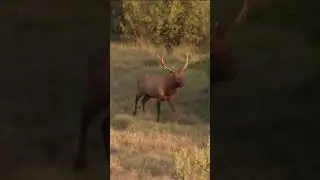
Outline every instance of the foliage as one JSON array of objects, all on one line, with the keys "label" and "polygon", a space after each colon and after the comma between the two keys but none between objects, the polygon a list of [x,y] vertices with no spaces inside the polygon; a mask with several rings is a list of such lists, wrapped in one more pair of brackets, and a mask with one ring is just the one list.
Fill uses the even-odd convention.
[{"label": "foliage", "polygon": [[119,26],[119,31],[122,33],[122,39],[134,41],[146,40],[156,44],[162,43],[166,41],[173,45],[177,45],[181,43],[191,43],[195,45],[198,45],[208,39],[209,39],[210,23],[210,1],[180,1],[122,1],[122,10],[123,14],[121,16],[115,17],[119,21],[113,21],[119,23],[112,26]]},{"label": "foliage", "polygon": [[204,147],[200,148],[202,149],[188,148],[183,148],[179,151],[177,152],[175,156],[176,174],[177,178],[180,179],[186,180],[193,179],[205,180],[210,179],[209,174],[210,176],[210,136],[208,142]]}]

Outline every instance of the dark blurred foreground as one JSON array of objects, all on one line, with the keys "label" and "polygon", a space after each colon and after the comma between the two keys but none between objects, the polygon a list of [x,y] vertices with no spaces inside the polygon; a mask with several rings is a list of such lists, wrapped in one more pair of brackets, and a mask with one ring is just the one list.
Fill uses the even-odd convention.
[{"label": "dark blurred foreground", "polygon": [[[214,155],[213,170],[216,179],[257,179],[261,180],[292,179],[312,179],[317,173],[318,155],[318,131],[320,115],[318,109],[320,97],[319,92],[320,88],[319,59],[319,47],[318,43],[320,39],[318,34],[320,27],[316,20],[320,17],[319,9],[320,5],[318,1],[271,1],[256,1],[251,3],[256,7],[249,12],[247,23],[235,32],[233,41],[240,73],[239,77],[234,83],[222,84],[212,91],[212,114],[214,121],[213,135],[214,133],[213,151]],[[220,7],[225,8],[228,3],[219,3]]]},{"label": "dark blurred foreground", "polygon": [[[0,40],[0,52],[1,56],[0,71],[0,80],[1,84],[0,95],[0,118],[0,179],[71,179],[74,175],[72,166],[79,128],[80,109],[83,98],[84,67],[88,56],[105,43],[107,32],[107,17],[104,5],[94,1],[88,3],[63,1],[30,3],[13,2],[0,6]],[[100,131],[101,127],[90,127],[98,133],[90,133],[90,147],[89,153],[95,154],[89,158],[88,172],[83,175],[87,179],[101,179],[104,171],[102,171],[103,155],[102,141]],[[97,153],[92,153],[92,149]]]}]

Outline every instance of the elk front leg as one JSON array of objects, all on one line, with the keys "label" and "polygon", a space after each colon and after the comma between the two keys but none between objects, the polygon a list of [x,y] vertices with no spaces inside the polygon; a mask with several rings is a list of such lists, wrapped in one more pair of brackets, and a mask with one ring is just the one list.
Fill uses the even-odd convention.
[{"label": "elk front leg", "polygon": [[145,104],[149,101],[150,97],[149,95],[145,95],[142,100],[142,107],[144,114],[145,112]]},{"label": "elk front leg", "polygon": [[135,100],[134,111],[133,110],[132,115],[135,115],[133,116],[137,115],[137,104],[139,100],[143,95],[143,93],[138,93],[136,96]]},{"label": "elk front leg", "polygon": [[167,101],[171,109],[172,113],[174,116],[175,121],[177,122],[178,121],[178,117],[177,116],[175,107],[171,100],[170,99]]},{"label": "elk front leg", "polygon": [[157,121],[159,124],[160,117],[161,103],[161,101],[159,100],[157,100]]},{"label": "elk front leg", "polygon": [[84,169],[85,167],[85,161],[86,147],[87,135],[87,131],[95,115],[97,115],[104,107],[108,106],[108,101],[105,102],[88,102],[84,104],[82,110],[81,125],[80,129],[79,142],[77,155],[75,160],[74,167],[79,170]]}]

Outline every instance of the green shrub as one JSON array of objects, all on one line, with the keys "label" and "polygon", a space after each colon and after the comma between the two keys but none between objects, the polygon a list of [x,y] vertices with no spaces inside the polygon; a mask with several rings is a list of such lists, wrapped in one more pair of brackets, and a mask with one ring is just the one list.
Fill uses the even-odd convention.
[{"label": "green shrub", "polygon": [[161,44],[166,41],[171,43],[171,45],[176,45],[180,43],[184,43],[198,45],[203,42],[208,41],[210,32],[210,1],[186,1],[178,0],[174,1],[122,1],[122,14],[115,17],[119,21],[113,20],[119,24],[114,24],[111,26],[117,26],[122,35],[122,39],[132,41],[150,41],[155,44]]},{"label": "green shrub", "polygon": [[198,148],[184,148],[179,151],[175,154],[175,158],[176,174],[177,179],[182,180],[192,180],[190,179],[206,180],[210,179],[210,136],[208,142],[204,147]]}]

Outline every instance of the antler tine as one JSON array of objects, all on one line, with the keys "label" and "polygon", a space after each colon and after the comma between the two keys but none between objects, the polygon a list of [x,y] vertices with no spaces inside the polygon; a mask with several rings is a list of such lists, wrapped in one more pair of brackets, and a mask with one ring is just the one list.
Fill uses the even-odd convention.
[{"label": "antler tine", "polygon": [[156,55],[160,58],[160,62],[163,67],[167,70],[173,73],[174,73],[174,70],[166,66],[164,62],[163,56],[161,56],[158,54]]},{"label": "antler tine", "polygon": [[237,17],[233,23],[233,25],[235,25],[241,23],[242,20],[246,17],[248,9],[248,5],[249,1],[248,3],[249,0],[244,0],[244,3],[242,8]]},{"label": "antler tine", "polygon": [[189,53],[186,53],[186,61],[184,65],[181,69],[180,71],[183,71],[187,68],[188,64],[189,57]]},{"label": "antler tine", "polygon": [[249,0],[242,0],[244,1],[243,4],[242,8],[233,22],[234,23],[229,24],[229,25],[225,31],[224,33],[223,33],[227,40],[228,39],[229,39],[231,35],[231,32],[234,27],[242,22],[245,18],[247,14],[248,8]]}]

